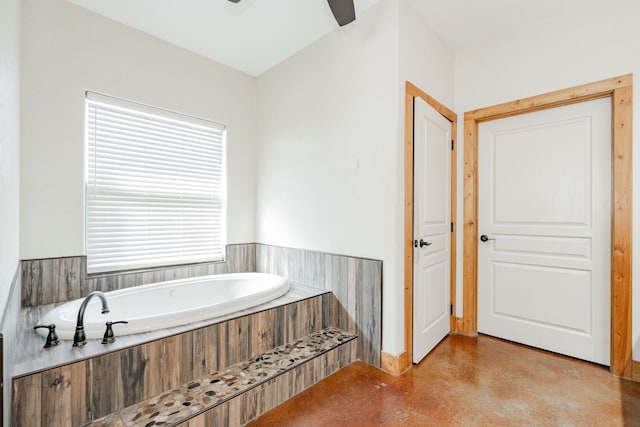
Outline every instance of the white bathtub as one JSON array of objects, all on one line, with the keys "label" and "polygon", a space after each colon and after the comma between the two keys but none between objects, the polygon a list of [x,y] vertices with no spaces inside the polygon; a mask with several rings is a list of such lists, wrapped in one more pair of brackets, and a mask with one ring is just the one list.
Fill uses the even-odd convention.
[{"label": "white bathtub", "polygon": [[[84,327],[87,339],[102,338],[105,331],[105,321],[127,320],[129,324],[118,324],[113,326],[115,337],[176,326],[224,315],[264,303],[283,295],[289,291],[289,281],[279,276],[262,273],[236,273],[168,281],[118,290],[105,293],[110,312],[102,315],[100,299],[94,296],[87,305],[84,318]],[[71,340],[74,335],[78,312],[83,299],[78,299],[64,304],[50,311],[38,323],[44,325],[55,324],[57,333],[60,339]],[[48,329],[37,329],[39,335],[46,336]]]}]

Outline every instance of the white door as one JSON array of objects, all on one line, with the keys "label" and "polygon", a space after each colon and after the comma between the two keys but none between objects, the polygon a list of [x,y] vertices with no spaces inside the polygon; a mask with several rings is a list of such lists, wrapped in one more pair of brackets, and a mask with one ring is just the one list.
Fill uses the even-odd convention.
[{"label": "white door", "polygon": [[478,328],[480,332],[597,363],[608,365],[610,357],[610,289],[611,165],[611,99],[606,98],[483,123],[479,127]]},{"label": "white door", "polygon": [[450,332],[450,260],[451,158],[451,123],[421,99],[415,98],[414,130],[414,252],[413,303],[413,362],[417,363]]}]

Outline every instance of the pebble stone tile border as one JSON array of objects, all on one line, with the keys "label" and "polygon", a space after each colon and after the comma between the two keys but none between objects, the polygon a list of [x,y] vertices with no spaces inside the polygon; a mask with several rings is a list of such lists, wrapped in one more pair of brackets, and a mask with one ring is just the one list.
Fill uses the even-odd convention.
[{"label": "pebble stone tile border", "polygon": [[178,388],[165,392],[158,396],[138,403],[94,421],[88,426],[99,427],[132,427],[173,426],[203,412],[310,360],[356,338],[356,335],[331,327],[284,345],[275,348],[252,359],[235,365],[190,382]]}]

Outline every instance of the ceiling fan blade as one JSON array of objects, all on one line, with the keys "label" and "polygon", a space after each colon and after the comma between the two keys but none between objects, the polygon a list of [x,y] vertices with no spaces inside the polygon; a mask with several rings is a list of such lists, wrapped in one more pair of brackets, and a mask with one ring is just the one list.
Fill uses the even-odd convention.
[{"label": "ceiling fan blade", "polygon": [[347,25],[355,20],[355,9],[353,0],[327,0],[331,10],[340,27],[341,26]]}]

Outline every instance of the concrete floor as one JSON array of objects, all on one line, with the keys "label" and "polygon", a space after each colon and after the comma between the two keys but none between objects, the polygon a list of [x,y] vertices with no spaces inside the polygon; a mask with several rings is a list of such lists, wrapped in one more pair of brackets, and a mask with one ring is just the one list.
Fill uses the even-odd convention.
[{"label": "concrete floor", "polygon": [[444,340],[422,362],[400,377],[394,377],[360,362],[354,363],[250,423],[250,427],[267,426],[451,426],[640,426],[640,383],[617,379],[603,367],[486,336],[472,338],[453,334]]}]

